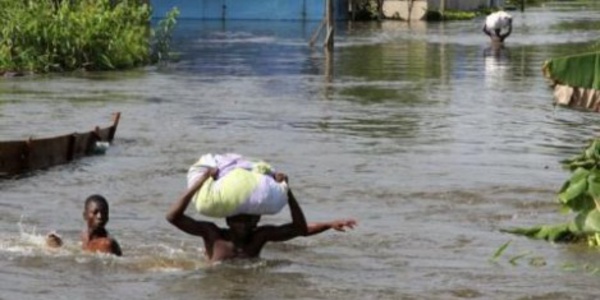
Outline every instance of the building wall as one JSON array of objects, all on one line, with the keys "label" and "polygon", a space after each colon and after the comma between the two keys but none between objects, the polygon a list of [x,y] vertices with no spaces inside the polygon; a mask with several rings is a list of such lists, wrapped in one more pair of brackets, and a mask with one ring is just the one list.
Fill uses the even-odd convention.
[{"label": "building wall", "polygon": [[[176,6],[180,11],[180,18],[199,19],[251,20],[322,20],[325,14],[325,0],[150,0],[153,10],[153,17],[159,18],[163,17],[171,8]],[[348,16],[348,0],[334,0],[335,16],[337,20],[345,20]]]},{"label": "building wall", "polygon": [[[405,20],[422,20],[425,16],[427,10],[439,10],[441,0],[384,0],[383,13],[386,18],[393,18]],[[504,0],[445,0],[445,9],[460,10],[474,10],[486,7],[500,7],[504,5]]]},{"label": "building wall", "polygon": [[[500,6],[504,5],[504,0],[445,0],[446,4],[446,9],[461,10],[476,10],[481,8],[494,7]],[[438,10],[440,5],[440,0],[428,0],[429,4],[429,10]]]},{"label": "building wall", "polygon": [[428,0],[416,0],[412,1],[408,0],[385,0],[383,6],[383,13],[386,18],[400,19],[405,20],[420,20],[424,18],[428,7]]}]

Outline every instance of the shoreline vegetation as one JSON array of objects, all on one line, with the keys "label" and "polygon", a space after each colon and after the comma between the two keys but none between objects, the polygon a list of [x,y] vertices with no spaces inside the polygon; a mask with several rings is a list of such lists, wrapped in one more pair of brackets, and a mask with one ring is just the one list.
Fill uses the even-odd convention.
[{"label": "shoreline vegetation", "polygon": [[13,76],[36,73],[63,72],[79,70],[94,71],[127,69],[160,62],[169,58],[171,32],[174,28],[179,11],[175,7],[158,24],[156,29],[151,28],[151,9],[145,0],[0,0],[0,75]]}]

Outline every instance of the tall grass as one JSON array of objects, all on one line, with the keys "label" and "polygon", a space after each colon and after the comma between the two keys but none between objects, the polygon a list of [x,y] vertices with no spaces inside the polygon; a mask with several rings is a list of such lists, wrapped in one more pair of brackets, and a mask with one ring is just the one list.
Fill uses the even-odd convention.
[{"label": "tall grass", "polygon": [[151,8],[142,0],[0,0],[0,64],[0,73],[8,71],[21,72],[38,72],[67,71],[79,69],[92,70],[125,69],[150,63],[153,53],[150,47],[154,31],[150,28]]}]

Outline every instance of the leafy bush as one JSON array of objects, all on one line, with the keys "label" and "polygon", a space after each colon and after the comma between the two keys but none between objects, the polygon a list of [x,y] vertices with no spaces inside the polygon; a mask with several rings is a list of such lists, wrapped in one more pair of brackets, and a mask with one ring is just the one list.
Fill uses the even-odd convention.
[{"label": "leafy bush", "polygon": [[428,10],[426,13],[425,18],[428,21],[448,21],[465,20],[469,20],[473,19],[478,16],[479,13],[475,11],[466,11],[450,10],[446,10],[442,13],[439,11]]},{"label": "leafy bush", "polygon": [[0,0],[0,71],[30,72],[68,71],[77,69],[94,70],[123,69],[150,63],[151,55],[150,43],[154,33],[150,27],[151,9],[143,0]]}]

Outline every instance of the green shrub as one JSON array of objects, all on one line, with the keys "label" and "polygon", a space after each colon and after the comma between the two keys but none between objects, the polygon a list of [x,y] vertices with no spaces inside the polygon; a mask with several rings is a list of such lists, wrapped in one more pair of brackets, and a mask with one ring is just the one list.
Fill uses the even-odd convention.
[{"label": "green shrub", "polygon": [[0,71],[30,72],[68,71],[77,69],[94,70],[125,69],[150,63],[151,53],[150,45],[153,33],[150,27],[151,9],[144,1],[140,0],[0,0]]},{"label": "green shrub", "polygon": [[445,21],[466,20],[470,20],[478,16],[479,13],[474,11],[467,11],[449,10],[445,10],[443,14],[439,11],[428,10],[426,13],[425,18],[428,21]]}]

